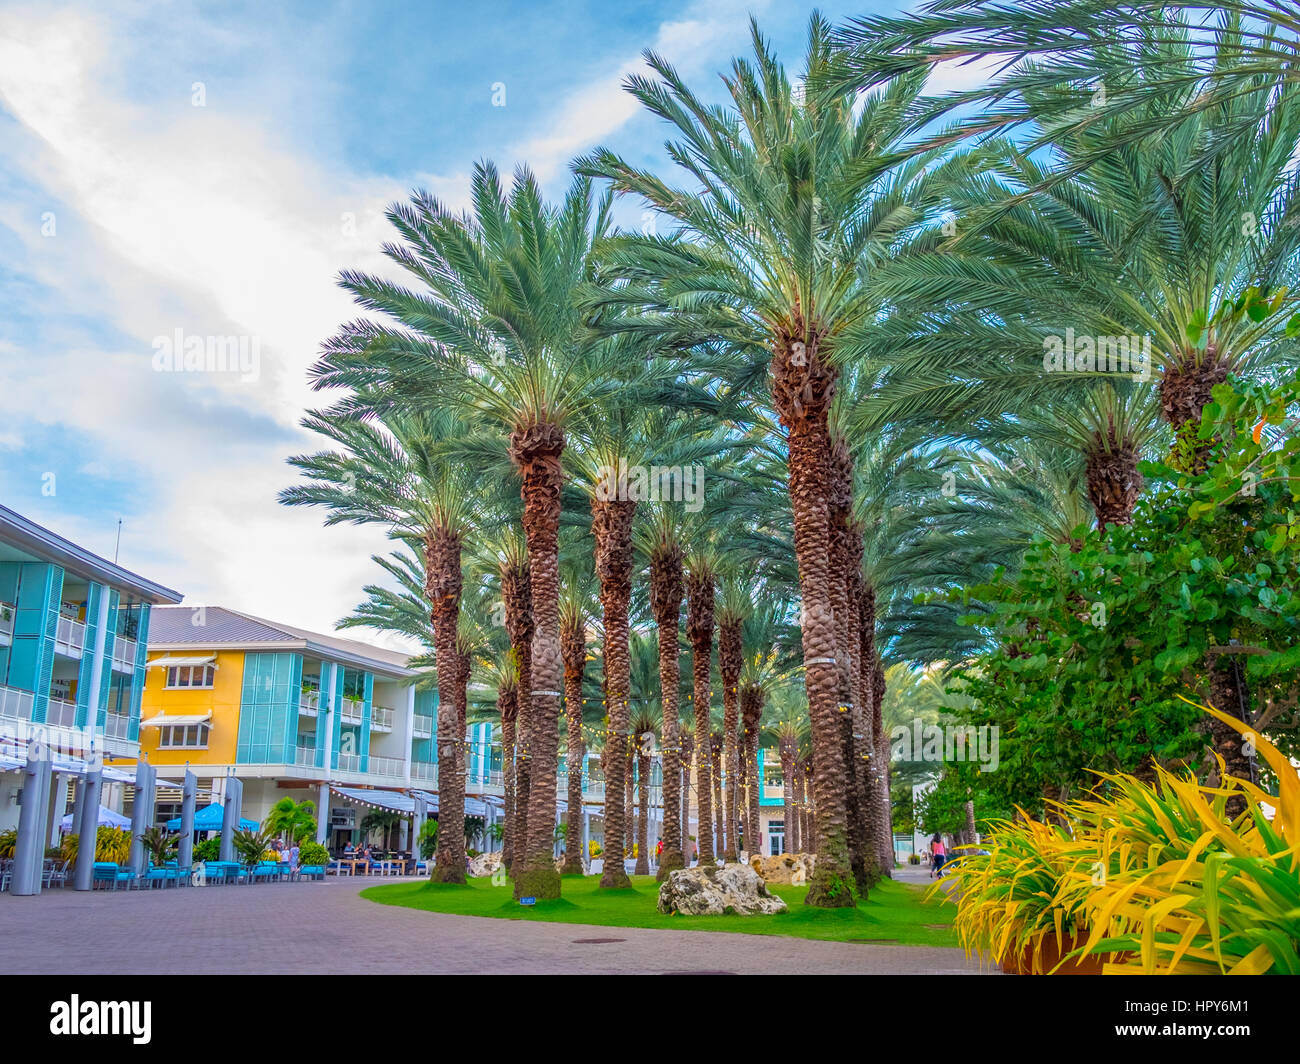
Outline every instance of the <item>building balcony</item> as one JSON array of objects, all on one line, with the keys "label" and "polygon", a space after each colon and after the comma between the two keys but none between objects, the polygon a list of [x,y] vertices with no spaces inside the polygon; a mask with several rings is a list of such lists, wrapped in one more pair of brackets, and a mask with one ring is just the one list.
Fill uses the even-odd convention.
[{"label": "building balcony", "polygon": [[298,707],[299,715],[314,718],[318,716],[320,695],[319,691],[303,691],[300,695]]},{"label": "building balcony", "polygon": [[437,787],[438,781],[438,765],[420,762],[413,762],[411,766],[411,780]]},{"label": "building balcony", "polygon": [[15,620],[15,605],[7,602],[0,602],[0,645],[8,645],[12,642]]},{"label": "building balcony", "polygon": [[57,622],[55,645],[56,652],[79,659],[83,652],[85,641],[85,624],[72,618],[60,615]]},{"label": "building balcony", "polygon": [[308,746],[298,745],[295,750],[295,764],[302,767],[315,767],[317,763],[317,749],[313,746]]},{"label": "building balcony", "polygon": [[360,725],[364,716],[364,706],[362,702],[344,698],[342,704],[341,717],[342,723]]},{"label": "building balcony", "polygon": [[370,731],[392,732],[395,713],[391,708],[376,705],[372,707]]},{"label": "building balcony", "polygon": [[413,728],[413,739],[428,739],[433,737],[434,733],[434,721],[432,717],[427,715],[416,714],[414,717]]},{"label": "building balcony", "polygon": [[0,717],[5,718],[30,721],[34,703],[34,696],[32,692],[0,685]]},{"label": "building balcony", "polygon": [[110,738],[124,740],[128,739],[131,720],[130,716],[110,713],[106,715],[105,721],[104,734],[106,738]]},{"label": "building balcony", "polygon": [[113,642],[112,666],[115,670],[129,673],[134,671],[137,647],[136,641],[122,636],[118,636]]},{"label": "building balcony", "polygon": [[48,701],[46,713],[46,723],[51,726],[66,728],[76,728],[77,706],[75,702],[63,699],[51,697]]},{"label": "building balcony", "polygon": [[368,771],[372,774],[391,776],[404,776],[405,770],[405,764],[404,759],[371,754],[368,758]]}]

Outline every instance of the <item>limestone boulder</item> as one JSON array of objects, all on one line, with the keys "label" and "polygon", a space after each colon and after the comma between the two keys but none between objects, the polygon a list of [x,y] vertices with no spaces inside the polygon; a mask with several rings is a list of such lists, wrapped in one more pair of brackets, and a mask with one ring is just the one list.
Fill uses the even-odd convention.
[{"label": "limestone boulder", "polygon": [[474,878],[484,878],[489,877],[500,867],[502,860],[502,855],[499,851],[490,853],[483,853],[470,859],[467,874]]},{"label": "limestone boulder", "polygon": [[785,912],[788,905],[780,898],[769,894],[762,879],[751,867],[741,864],[729,864],[720,866],[708,866],[672,871],[660,887],[657,907],[662,914],[677,912],[686,915],[767,915]]},{"label": "limestone boulder", "polygon": [[773,857],[767,857],[757,854],[750,857],[749,866],[766,882],[782,884],[805,883],[811,879],[815,863],[815,854],[784,854]]}]

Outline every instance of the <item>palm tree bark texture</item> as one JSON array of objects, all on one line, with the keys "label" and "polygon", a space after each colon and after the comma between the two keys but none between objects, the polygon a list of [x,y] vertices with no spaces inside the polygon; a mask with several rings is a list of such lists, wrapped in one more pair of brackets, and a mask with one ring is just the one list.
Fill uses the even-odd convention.
[{"label": "palm tree bark texture", "polygon": [[712,574],[690,571],[686,581],[688,601],[686,627],[688,640],[692,648],[693,700],[695,717],[697,834],[698,859],[701,866],[715,863],[712,799],[713,784],[710,751],[710,678],[714,620],[714,587]]},{"label": "palm tree bark texture", "polygon": [[690,804],[690,785],[692,764],[694,749],[694,738],[692,732],[679,732],[679,741],[681,749],[681,817],[680,840],[685,865],[688,867],[693,857],[693,848],[689,830],[690,822],[689,812]]},{"label": "palm tree bark texture", "polygon": [[[527,731],[531,686],[531,668],[533,628],[532,599],[529,568],[526,563],[522,565],[503,565],[500,575],[502,588],[505,628],[518,668],[518,690],[515,721],[512,727],[510,753],[512,771],[506,775],[507,785],[503,855],[508,871],[513,869],[514,858],[524,852],[527,834],[528,768],[527,758],[518,756],[518,750],[527,748]],[[507,741],[503,729],[503,744]]]},{"label": "palm tree bark texture", "polygon": [[788,433],[789,491],[794,519],[794,542],[802,602],[801,619],[802,649],[812,731],[813,791],[817,860],[805,903],[823,907],[846,907],[855,905],[855,886],[849,859],[845,777],[836,651],[836,632],[830,573],[831,547],[828,489],[831,443],[827,419],[836,384],[836,371],[818,355],[819,337],[804,327],[775,341],[772,362],[773,402]]},{"label": "palm tree bark texture", "polygon": [[681,549],[673,545],[653,552],[650,563],[650,602],[658,633],[659,674],[662,703],[662,759],[664,820],[662,830],[663,848],[659,861],[657,877],[662,881],[670,871],[683,867],[681,803],[682,799],[681,772],[682,763],[679,712],[680,667],[679,662],[678,631],[683,594]]},{"label": "palm tree bark texture", "polygon": [[629,611],[633,557],[632,532],[636,503],[628,500],[595,500],[591,503],[596,564],[604,624],[604,672],[607,721],[604,755],[605,791],[605,852],[600,886],[615,889],[631,885],[624,867],[623,849],[627,833],[625,817],[627,756],[630,726],[629,693],[630,686]]},{"label": "palm tree bark texture", "polygon": [[462,586],[459,535],[443,530],[429,532],[425,539],[426,596],[430,604],[434,635],[439,703],[436,729],[439,767],[439,812],[435,864],[430,877],[435,882],[464,884],[466,876],[466,861],[464,831],[464,780],[460,755],[465,733],[460,721],[459,697],[456,692],[460,669],[457,632]]},{"label": "palm tree bark texture", "polygon": [[723,728],[726,792],[725,796],[726,828],[724,856],[729,861],[737,861],[738,851],[737,839],[739,826],[741,765],[738,684],[743,661],[742,650],[742,623],[741,618],[725,615],[719,626],[719,665],[723,687],[724,720]]},{"label": "palm tree bark texture", "polygon": [[510,439],[510,455],[522,476],[523,519],[528,552],[534,630],[531,648],[531,688],[528,693],[531,712],[523,730],[528,773],[526,843],[521,862],[517,854],[514,886],[515,898],[553,899],[560,897],[560,877],[553,860],[557,778],[558,726],[563,668],[559,624],[558,531],[561,507],[563,432],[558,426],[542,423],[515,428]]},{"label": "palm tree bark texture", "polygon": [[751,855],[761,853],[760,807],[761,789],[758,767],[758,754],[760,727],[764,698],[760,687],[741,687],[740,695],[741,723],[743,734],[742,744],[746,766],[745,778],[747,803],[744,830],[744,848]]},{"label": "palm tree bark texture", "polygon": [[562,651],[564,663],[565,705],[567,726],[566,763],[568,771],[567,808],[565,838],[565,858],[561,874],[583,874],[582,777],[584,746],[582,735],[582,690],[585,667],[585,629],[580,617],[562,629]]}]

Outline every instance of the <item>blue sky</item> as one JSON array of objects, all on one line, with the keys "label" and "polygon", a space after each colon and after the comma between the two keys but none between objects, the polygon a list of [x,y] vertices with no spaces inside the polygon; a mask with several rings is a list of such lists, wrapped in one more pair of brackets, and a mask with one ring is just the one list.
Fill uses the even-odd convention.
[{"label": "blue sky", "polygon": [[[809,8],[780,2],[467,3],[0,4],[0,502],[111,558],[118,519],[123,519],[121,563],[183,592],[189,602],[222,604],[325,631],[350,610],[376,572],[368,555],[388,548],[379,530],[323,529],[318,512],[280,508],[274,494],[293,479],[283,459],[315,446],[297,420],[316,401],[305,380],[320,342],[355,313],[333,280],[342,267],[382,270],[383,207],[417,185],[461,205],[474,161],[492,157],[506,170],[527,159],[552,195],[565,187],[568,159],[603,143],[639,161],[660,160],[664,130],[618,87],[647,46],[664,53],[701,92],[718,93],[717,73],[748,46],[748,14],[754,13],[792,71],[798,71]],[[186,337],[238,336],[257,351],[257,375],[155,371],[157,344],[180,329]],[[820,9],[832,20],[898,5],[863,0]],[[493,83],[505,85],[506,106],[492,106]]]}]

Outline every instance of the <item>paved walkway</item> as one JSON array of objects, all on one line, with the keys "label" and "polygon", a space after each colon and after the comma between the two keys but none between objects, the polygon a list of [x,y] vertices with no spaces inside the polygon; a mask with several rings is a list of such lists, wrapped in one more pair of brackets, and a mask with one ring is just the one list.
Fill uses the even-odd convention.
[{"label": "paved walkway", "polygon": [[0,893],[0,973],[20,974],[583,973],[591,974],[721,972],[745,974],[976,973],[980,968],[957,949],[824,942],[729,933],[673,931],[511,921],[430,913],[372,903],[357,894],[376,880],[331,879],[323,882],[121,892],[54,890],[29,899]]}]

